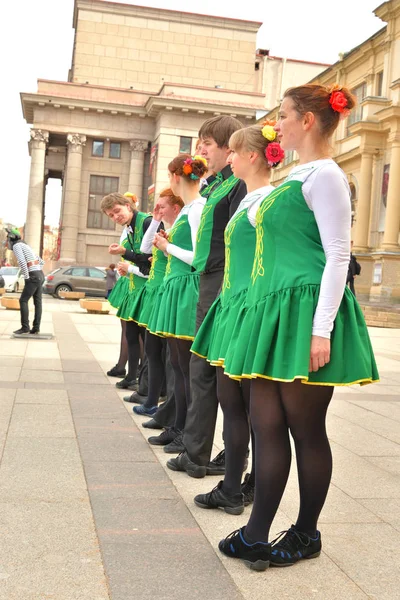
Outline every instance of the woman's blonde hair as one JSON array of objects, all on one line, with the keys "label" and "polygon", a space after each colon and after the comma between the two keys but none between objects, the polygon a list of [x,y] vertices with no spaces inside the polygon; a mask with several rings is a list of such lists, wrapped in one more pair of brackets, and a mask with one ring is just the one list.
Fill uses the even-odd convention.
[{"label": "woman's blonde hair", "polygon": [[235,152],[242,150],[250,152],[255,152],[264,160],[267,167],[270,168],[265,153],[266,149],[270,142],[262,133],[262,124],[258,125],[254,125],[237,130],[230,138],[229,143],[229,148]]}]

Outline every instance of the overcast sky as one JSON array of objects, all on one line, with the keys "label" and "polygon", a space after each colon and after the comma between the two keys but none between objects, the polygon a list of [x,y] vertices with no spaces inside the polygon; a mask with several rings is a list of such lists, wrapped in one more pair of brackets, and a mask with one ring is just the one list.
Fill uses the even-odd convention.
[{"label": "overcast sky", "polygon": [[[29,181],[30,159],[28,152],[29,126],[23,119],[19,94],[23,92],[36,92],[38,78],[66,81],[71,62],[73,42],[73,0],[22,0],[7,4],[7,9],[3,8],[0,26],[0,48],[2,63],[0,170],[3,191],[0,196],[0,217],[15,225],[22,225],[25,220]],[[361,43],[385,25],[371,13],[381,2],[377,0],[284,0],[245,0],[237,2],[230,0],[203,0],[194,5],[176,0],[119,0],[126,4],[145,6],[259,21],[263,23],[258,34],[257,47],[268,49],[272,55],[318,62],[335,63],[340,52],[346,52]],[[57,226],[59,218],[59,182],[50,180],[46,201],[46,223]]]}]

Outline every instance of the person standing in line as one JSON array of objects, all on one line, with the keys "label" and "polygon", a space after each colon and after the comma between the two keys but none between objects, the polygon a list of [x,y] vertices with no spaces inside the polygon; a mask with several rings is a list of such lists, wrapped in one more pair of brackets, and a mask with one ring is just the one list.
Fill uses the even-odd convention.
[{"label": "person standing in line", "polygon": [[244,181],[248,192],[225,229],[225,263],[222,290],[208,312],[190,350],[217,367],[217,391],[224,418],[223,426],[225,449],[225,477],[211,492],[197,495],[194,500],[196,505],[202,508],[223,508],[228,514],[239,514],[254,500],[255,454],[252,434],[252,471],[246,475],[244,485],[241,484],[247,450],[250,440],[249,427],[250,384],[249,380],[235,381],[224,376],[223,367],[226,348],[232,341],[232,332],[235,328],[236,317],[245,298],[250,279],[255,250],[256,238],[255,228],[252,220],[260,204],[274,189],[270,182],[271,169],[280,163],[284,154],[279,145],[275,142],[276,134],[271,123],[264,126],[256,125],[241,129],[234,133],[229,140],[229,146],[232,151],[228,161],[235,176]]},{"label": "person standing in line", "polygon": [[115,264],[111,263],[106,271],[106,283],[107,293],[106,298],[108,298],[117,281],[117,272],[115,268]]},{"label": "person standing in line", "polygon": [[[222,284],[225,258],[224,241],[224,228],[246,194],[246,184],[234,176],[227,160],[230,153],[229,140],[232,134],[243,127],[241,121],[229,116],[218,116],[205,121],[199,131],[202,155],[207,161],[209,171],[216,174],[216,180],[211,182],[203,193],[207,200],[198,232],[193,266],[200,274],[199,301],[197,306],[196,327],[197,331],[220,290]],[[183,441],[185,451],[166,462],[169,469],[177,471],[185,471],[189,476],[200,478],[207,474],[223,475],[225,471],[224,451],[211,460],[218,405],[216,382],[216,369],[205,360],[193,354],[190,363],[191,395],[191,403],[188,409]]]},{"label": "person standing in line", "polygon": [[207,163],[202,157],[179,154],[168,164],[168,173],[171,189],[175,195],[181,197],[185,204],[176,219],[169,233],[162,232],[156,233],[153,242],[156,248],[167,254],[168,258],[164,279],[159,291],[147,328],[152,334],[166,336],[170,355],[170,360],[174,374],[175,412],[175,420],[173,428],[174,438],[170,443],[164,446],[164,451],[168,453],[177,453],[182,451],[182,433],[185,427],[187,408],[190,402],[190,384],[189,367],[191,354],[190,349],[195,333],[196,310],[199,286],[199,275],[192,267],[198,230],[205,201],[199,194],[200,181],[207,170]]},{"label": "person standing in line", "polygon": [[[44,280],[44,276],[42,268],[44,261],[33,251],[31,247],[22,240],[18,229],[7,230],[7,239],[8,247],[13,250],[23,275],[25,281],[25,285],[20,297],[20,306],[21,328],[13,332],[18,335],[30,333],[31,334],[39,334],[42,314],[42,288]],[[32,296],[35,310],[32,330],[30,329],[29,320],[29,311],[28,302]]]},{"label": "person standing in line", "polygon": [[[326,431],[326,414],[336,385],[368,384],[379,379],[367,328],[361,309],[346,284],[350,247],[351,213],[350,190],[346,176],[331,157],[331,138],[342,117],[346,116],[355,104],[355,98],[346,87],[309,84],[286,90],[275,129],[283,149],[297,151],[299,162],[282,184],[262,201],[256,215],[256,248],[248,293],[236,320],[237,328],[232,333],[232,342],[226,349],[224,363],[225,376],[241,380],[250,378],[250,418],[255,437],[255,498],[248,523],[219,542],[219,550],[229,557],[240,559],[253,570],[261,571],[270,566],[290,566],[299,561],[318,557],[321,551],[321,535],[316,526],[329,489],[332,469],[332,455]],[[269,533],[287,483],[291,460],[290,434],[293,438],[296,454],[300,499],[299,512],[295,523],[270,543]]]}]

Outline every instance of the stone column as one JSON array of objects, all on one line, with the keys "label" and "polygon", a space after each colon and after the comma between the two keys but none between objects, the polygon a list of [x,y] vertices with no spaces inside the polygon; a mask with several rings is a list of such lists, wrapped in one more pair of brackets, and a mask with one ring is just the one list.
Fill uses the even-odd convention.
[{"label": "stone column", "polygon": [[387,196],[387,200],[384,237],[382,247],[388,251],[400,251],[398,240],[399,238],[400,216],[400,133],[388,137],[388,142],[391,143],[391,154],[388,190]]},{"label": "stone column", "polygon": [[144,158],[144,153],[148,146],[148,142],[144,140],[131,140],[130,143],[131,156],[130,165],[128,190],[123,190],[123,192],[128,191],[134,193],[140,200],[142,197],[143,180]]},{"label": "stone column", "polygon": [[82,161],[83,146],[86,144],[86,135],[74,134],[67,134],[67,142],[68,150],[67,163],[65,175],[65,189],[62,216],[61,250],[60,257],[60,261],[65,264],[72,264],[76,262],[77,254],[77,244],[79,220],[80,196]]},{"label": "stone column", "polygon": [[40,253],[40,244],[43,221],[43,201],[45,173],[44,174],[46,147],[49,137],[49,132],[41,130],[31,129],[30,134],[31,137],[30,144],[31,163],[28,202],[24,238],[27,244],[31,246],[34,251]]},{"label": "stone column", "polygon": [[361,157],[360,180],[359,193],[353,239],[354,247],[354,252],[359,251],[368,251],[369,228],[371,201],[371,197],[373,169],[373,152],[363,151]]}]

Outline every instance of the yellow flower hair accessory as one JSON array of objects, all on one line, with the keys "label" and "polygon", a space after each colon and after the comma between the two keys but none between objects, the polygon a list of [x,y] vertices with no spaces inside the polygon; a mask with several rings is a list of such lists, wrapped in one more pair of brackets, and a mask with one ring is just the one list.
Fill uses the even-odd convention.
[{"label": "yellow flower hair accessory", "polygon": [[275,140],[277,135],[277,134],[272,125],[264,125],[261,131],[263,136],[269,141],[271,142]]},{"label": "yellow flower hair accessory", "polygon": [[195,160],[200,160],[206,167],[208,166],[207,161],[204,157],[197,155],[196,155],[192,158]]},{"label": "yellow flower hair accessory", "polygon": [[125,192],[123,195],[124,197],[132,199],[134,201],[138,200],[137,199],[137,196],[134,194],[130,192]]}]

